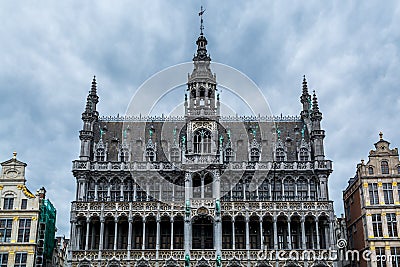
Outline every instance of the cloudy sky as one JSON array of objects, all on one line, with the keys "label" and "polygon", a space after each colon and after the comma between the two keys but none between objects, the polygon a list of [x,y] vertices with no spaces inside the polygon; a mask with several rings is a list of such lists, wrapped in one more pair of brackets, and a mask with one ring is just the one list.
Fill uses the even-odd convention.
[{"label": "cloudy sky", "polygon": [[82,128],[81,116],[93,74],[97,76],[100,100],[98,107],[101,115],[124,114],[128,101],[140,84],[157,72],[175,64],[190,61],[195,51],[195,42],[199,33],[199,10],[201,3],[205,8],[205,33],[209,42],[208,49],[213,60],[233,67],[246,74],[261,88],[269,103],[273,114],[298,115],[301,109],[300,100],[302,75],[306,75],[311,90],[316,90],[324,118],[322,123],[326,133],[326,156],[334,161],[334,171],[330,177],[330,196],[335,202],[336,214],[342,213],[341,195],[349,177],[354,176],[356,164],[362,159],[367,159],[369,151],[377,140],[379,131],[384,131],[384,138],[391,142],[393,147],[400,146],[400,89],[400,2],[394,1],[171,1],[47,1],[30,2],[0,1],[0,8],[0,97],[0,161],[10,159],[13,151],[17,151],[19,159],[28,163],[27,176],[29,188],[34,191],[42,186],[46,187],[49,199],[54,203],[58,211],[58,235],[69,234],[69,205],[75,195],[75,182],[71,172],[71,161],[78,157],[79,149],[78,131]]}]

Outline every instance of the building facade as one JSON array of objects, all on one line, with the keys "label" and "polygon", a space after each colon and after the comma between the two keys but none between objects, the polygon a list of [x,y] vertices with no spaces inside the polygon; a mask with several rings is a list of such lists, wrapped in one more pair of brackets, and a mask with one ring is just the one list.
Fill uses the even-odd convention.
[{"label": "building facade", "polygon": [[[327,266],[332,266],[332,260],[322,260],[324,251],[335,246],[333,204],[328,195],[328,178],[332,170],[332,164],[324,155],[324,141],[325,133],[321,126],[322,115],[319,109],[316,95],[311,96],[304,77],[300,99],[301,109],[300,116],[259,116],[227,117],[221,116],[216,74],[212,74],[207,47],[207,40],[202,32],[196,41],[197,51],[193,59],[193,71],[188,77],[183,117],[100,117],[97,108],[98,101],[97,82],[93,79],[85,110],[82,115],[83,128],[80,132],[81,147],[79,158],[73,162],[73,174],[77,183],[76,198],[71,207],[71,233],[69,262],[73,266]],[[321,260],[304,260],[300,257],[306,251],[313,251],[315,257],[321,256]],[[268,253],[279,250],[285,251],[280,260]],[[290,250],[296,251],[300,256],[294,259],[288,259]]]},{"label": "building facade", "polygon": [[400,186],[398,186],[400,175],[400,165],[398,152],[397,148],[392,149],[389,147],[390,143],[382,138],[384,134],[380,133],[380,139],[375,145],[375,150],[369,151],[369,159],[366,164],[363,160],[357,166],[357,171],[355,177],[349,180],[349,184],[343,194],[348,242],[348,248],[351,250],[357,250],[361,253],[370,251],[372,253],[371,260],[365,260],[360,255],[360,261],[353,261],[352,266],[400,266],[400,249],[399,226],[398,222],[400,219]]},{"label": "building facade", "polygon": [[0,266],[47,266],[41,265],[40,258],[36,255],[40,253],[39,232],[39,222],[41,219],[41,208],[43,201],[46,201],[44,188],[37,191],[36,195],[32,194],[27,188],[25,184],[25,173],[26,163],[17,160],[15,152],[13,156],[10,160],[1,163],[2,169],[0,179],[1,206],[0,215]]}]

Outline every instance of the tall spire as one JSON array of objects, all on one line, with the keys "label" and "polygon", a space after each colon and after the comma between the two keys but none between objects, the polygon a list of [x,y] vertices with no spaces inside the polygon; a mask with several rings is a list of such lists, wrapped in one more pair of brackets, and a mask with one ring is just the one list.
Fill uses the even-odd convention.
[{"label": "tall spire", "polygon": [[198,47],[197,49],[197,53],[194,57],[193,60],[196,61],[209,61],[212,59],[207,54],[207,50],[206,46],[208,42],[203,33],[204,28],[203,21],[203,15],[205,11],[201,5],[201,11],[200,9],[199,16],[201,17],[200,24],[200,35],[197,40],[196,43]]},{"label": "tall spire", "polygon": [[312,110],[314,112],[319,112],[318,102],[317,97],[314,89],[313,94]]},{"label": "tall spire", "polygon": [[302,90],[302,94],[304,95],[308,95],[308,88],[306,78],[304,74],[303,76]]},{"label": "tall spire", "polygon": [[98,102],[97,87],[96,76],[94,76],[92,80],[91,87],[91,88],[87,97],[87,99],[85,111],[87,113],[91,113],[96,111],[96,106]]}]

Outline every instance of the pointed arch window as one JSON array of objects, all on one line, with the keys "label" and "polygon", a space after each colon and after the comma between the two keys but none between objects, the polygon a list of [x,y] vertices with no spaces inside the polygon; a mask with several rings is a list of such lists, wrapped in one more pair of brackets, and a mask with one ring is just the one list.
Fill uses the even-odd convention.
[{"label": "pointed arch window", "polygon": [[155,153],[154,149],[150,148],[146,149],[146,157],[147,161],[153,162],[154,160],[155,162]]},{"label": "pointed arch window", "polygon": [[226,148],[225,151],[225,162],[228,163],[232,161],[233,159],[233,152],[232,148]]},{"label": "pointed arch window", "polygon": [[250,161],[253,162],[258,162],[260,158],[260,150],[257,148],[252,148],[250,152]]},{"label": "pointed arch window", "polygon": [[201,130],[197,130],[194,134],[193,145],[194,143],[194,153],[211,153],[211,132],[205,129],[199,129]]},{"label": "pointed arch window", "polygon": [[307,180],[303,178],[299,178],[297,182],[297,195],[300,201],[301,200],[306,200],[308,197],[308,185]]},{"label": "pointed arch window", "polygon": [[313,200],[317,199],[317,186],[316,182],[314,178],[313,178],[311,179],[310,180],[310,196],[311,200]]},{"label": "pointed arch window", "polygon": [[270,200],[270,187],[269,180],[267,179],[265,179],[261,184],[258,190],[259,198],[259,200],[263,201],[266,200]]},{"label": "pointed arch window", "polygon": [[179,150],[180,149],[175,148],[171,149],[170,156],[171,163],[172,162],[179,162],[180,159]]},{"label": "pointed arch window", "polygon": [[122,149],[120,152],[120,160],[121,162],[125,162],[129,161],[129,151],[126,149]]},{"label": "pointed arch window", "polygon": [[276,161],[281,162],[285,160],[285,153],[283,148],[277,148],[276,151]]},{"label": "pointed arch window", "polygon": [[98,148],[96,151],[96,160],[99,161],[105,161],[105,152],[104,148]]},{"label": "pointed arch window", "polygon": [[388,162],[386,161],[382,161],[381,164],[381,170],[382,174],[389,174],[389,169]]},{"label": "pointed arch window", "polygon": [[398,165],[397,168],[397,173],[400,174],[400,165]]},{"label": "pointed arch window", "polygon": [[205,88],[203,87],[201,87],[199,93],[200,97],[205,97]]},{"label": "pointed arch window", "polygon": [[97,188],[98,199],[99,201],[103,201],[107,200],[108,190],[108,185],[107,181],[103,178],[104,179],[100,179],[98,183],[98,190]]},{"label": "pointed arch window", "polygon": [[95,198],[95,181],[93,179],[89,179],[88,183],[87,184],[88,191],[87,192],[87,200],[89,201],[93,201]]},{"label": "pointed arch window", "polygon": [[121,192],[120,185],[121,183],[119,179],[116,178],[111,181],[111,191],[110,189],[111,197],[111,201],[120,201]]},{"label": "pointed arch window", "polygon": [[300,147],[300,151],[299,155],[300,161],[308,161],[309,159],[308,149],[304,147],[302,147],[301,149]]},{"label": "pointed arch window", "polygon": [[293,200],[295,196],[295,184],[293,179],[289,177],[285,179],[284,184],[284,194],[286,199],[289,200]]}]

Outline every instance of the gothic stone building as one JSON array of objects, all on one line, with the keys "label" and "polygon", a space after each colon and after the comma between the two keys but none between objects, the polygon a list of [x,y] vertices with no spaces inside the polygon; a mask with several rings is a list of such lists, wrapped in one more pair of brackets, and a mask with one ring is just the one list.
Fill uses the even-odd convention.
[{"label": "gothic stone building", "polygon": [[[193,59],[194,69],[188,77],[183,117],[100,117],[97,111],[98,98],[96,80],[93,79],[85,110],[82,115],[83,128],[80,132],[81,147],[79,158],[73,162],[73,173],[77,184],[76,199],[71,206],[71,232],[70,263],[74,266],[280,266],[288,265],[305,266],[330,266],[334,263],[329,260],[312,260],[334,246],[334,220],[333,205],[328,196],[328,177],[332,170],[331,160],[325,160],[323,143],[325,134],[320,125],[322,117],[315,94],[311,97],[304,77],[302,87],[300,116],[275,117],[271,116],[224,117],[220,115],[220,102],[217,85],[216,74],[211,73],[210,58],[206,50],[207,41],[202,32],[197,41],[197,52]],[[262,251],[282,251],[281,260]],[[302,260],[302,252],[312,250],[311,260]],[[301,255],[296,259],[288,259],[290,249]]]}]

